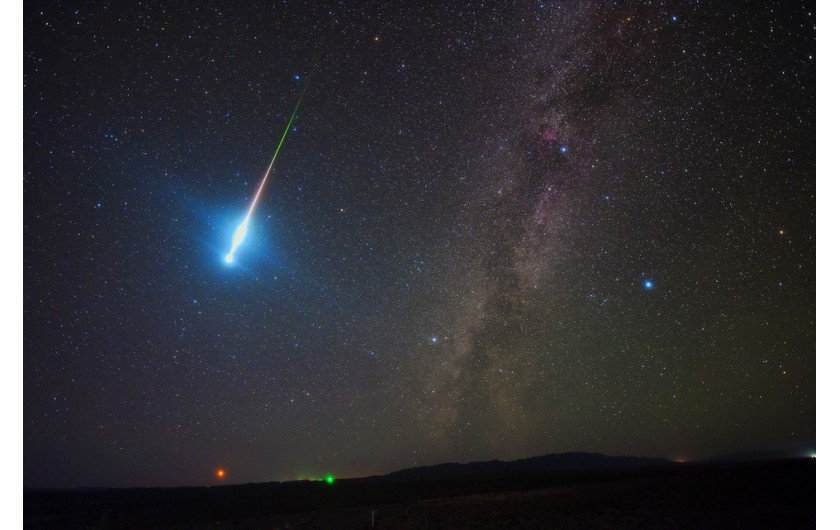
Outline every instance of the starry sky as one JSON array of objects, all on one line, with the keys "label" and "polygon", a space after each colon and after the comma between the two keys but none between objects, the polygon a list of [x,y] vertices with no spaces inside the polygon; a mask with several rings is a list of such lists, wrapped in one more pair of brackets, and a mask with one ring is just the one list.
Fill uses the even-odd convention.
[{"label": "starry sky", "polygon": [[[219,483],[215,470],[225,468],[227,483],[361,476],[444,462],[520,458],[569,450],[695,460],[753,450],[812,452],[816,440],[815,5],[807,2],[545,1],[505,2],[25,2],[23,26],[23,476],[26,487],[207,485]],[[252,216],[247,237],[230,265],[224,259],[304,87],[306,93]]]}]

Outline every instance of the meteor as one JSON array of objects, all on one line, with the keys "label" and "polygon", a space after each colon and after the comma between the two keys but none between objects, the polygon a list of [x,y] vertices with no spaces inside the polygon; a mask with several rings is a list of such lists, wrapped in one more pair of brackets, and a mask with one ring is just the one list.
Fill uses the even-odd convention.
[{"label": "meteor", "polygon": [[263,177],[245,218],[236,230],[234,234],[230,251],[225,257],[225,261],[229,264],[233,262],[235,252],[245,239],[250,219],[276,159],[303,99],[308,85],[307,81],[288,122],[283,134],[267,169]]}]

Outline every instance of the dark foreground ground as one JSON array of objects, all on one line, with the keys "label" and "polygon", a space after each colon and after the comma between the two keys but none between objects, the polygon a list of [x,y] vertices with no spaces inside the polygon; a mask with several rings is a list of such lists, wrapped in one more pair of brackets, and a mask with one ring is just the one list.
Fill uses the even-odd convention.
[{"label": "dark foreground ground", "polygon": [[210,528],[261,529],[309,528],[352,529],[375,528],[551,528],[635,528],[646,529],[669,528],[739,529],[756,528],[815,528],[816,462],[810,459],[751,464],[683,466],[677,468],[623,471],[556,472],[504,478],[404,481],[385,478],[340,480],[331,485],[315,482],[278,483],[202,488],[59,491],[37,491],[24,493],[24,528],[113,528],[117,529]]}]

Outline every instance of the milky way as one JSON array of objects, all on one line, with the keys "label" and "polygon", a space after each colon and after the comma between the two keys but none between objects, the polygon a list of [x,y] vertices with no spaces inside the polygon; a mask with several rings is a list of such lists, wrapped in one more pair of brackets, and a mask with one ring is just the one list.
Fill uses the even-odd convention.
[{"label": "milky way", "polygon": [[[221,468],[228,483],[381,473],[412,466],[572,451],[695,459],[753,450],[807,454],[815,445],[815,17],[813,4],[770,2],[746,7],[692,2],[527,2],[434,6],[390,3],[244,6],[105,3],[84,8],[27,1],[24,24],[24,477],[25,486],[164,486],[216,484]],[[229,267],[221,259],[254,189],[254,168],[262,167],[311,71],[313,77],[273,175],[249,224],[248,244]]]}]

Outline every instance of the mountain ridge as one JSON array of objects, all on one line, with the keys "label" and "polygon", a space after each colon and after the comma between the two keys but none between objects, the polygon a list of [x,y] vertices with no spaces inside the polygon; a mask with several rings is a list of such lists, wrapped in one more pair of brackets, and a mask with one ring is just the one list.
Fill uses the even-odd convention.
[{"label": "mountain ridge", "polygon": [[626,456],[612,456],[599,453],[579,452],[568,452],[551,454],[508,461],[495,460],[460,463],[452,462],[408,468],[369,478],[406,481],[438,479],[447,480],[473,478],[491,478],[515,475],[536,475],[556,472],[626,470],[633,470],[674,467],[682,464],[662,458]]}]

